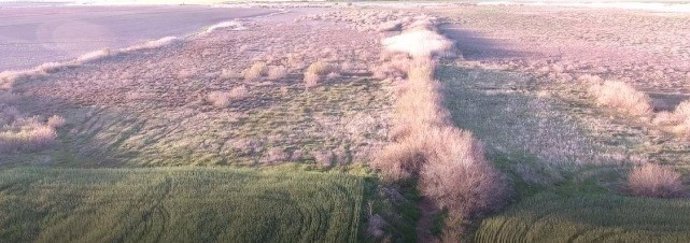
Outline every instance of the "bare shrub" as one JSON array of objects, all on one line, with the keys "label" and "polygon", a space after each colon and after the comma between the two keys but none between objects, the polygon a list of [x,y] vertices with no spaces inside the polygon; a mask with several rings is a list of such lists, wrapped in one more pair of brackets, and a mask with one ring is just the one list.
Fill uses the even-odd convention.
[{"label": "bare shrub", "polygon": [[58,71],[66,66],[66,65],[61,63],[55,62],[48,62],[40,65],[34,70],[36,70],[47,73],[53,73]]},{"label": "bare shrub", "polygon": [[31,151],[39,149],[51,144],[56,140],[57,134],[53,127],[41,124],[36,117],[32,118],[23,118],[17,119],[11,124],[3,126],[0,130],[0,151]]},{"label": "bare shrub", "polygon": [[1,72],[0,73],[0,90],[9,90],[12,86],[14,83],[16,76],[17,75],[13,72],[5,71]]},{"label": "bare shrub", "polygon": [[243,72],[245,80],[250,81],[256,80],[257,79],[265,75],[266,75],[268,69],[267,68],[267,64],[264,62],[255,62],[251,67],[247,69]]},{"label": "bare shrub", "polygon": [[64,125],[66,122],[66,121],[63,117],[56,115],[52,115],[54,116],[49,117],[46,125],[53,128],[58,128],[64,126]]},{"label": "bare shrub", "polygon": [[228,107],[230,103],[231,97],[230,92],[214,91],[210,92],[207,96],[207,100],[214,106],[221,108]]},{"label": "bare shrub", "polygon": [[10,90],[15,83],[32,79],[38,78],[46,75],[46,73],[39,69],[34,70],[14,71],[6,71],[0,72],[0,91],[5,91]]},{"label": "bare shrub", "polygon": [[308,73],[312,73],[318,75],[325,75],[331,72],[337,71],[336,70],[336,68],[332,65],[324,61],[318,61],[313,63],[307,68],[306,72]]},{"label": "bare shrub", "polygon": [[685,138],[690,138],[690,99],[682,102],[677,106],[673,112],[660,112],[656,114],[653,120],[653,124],[663,127],[671,132],[681,136]]},{"label": "bare shrub", "polygon": [[400,142],[391,144],[383,148],[381,152],[377,154],[371,165],[376,169],[380,170],[384,180],[391,182],[406,180],[416,177],[426,159],[423,152],[422,143],[411,139],[406,139]]},{"label": "bare shrub", "polygon": [[304,75],[304,80],[305,85],[307,88],[311,88],[317,86],[321,80],[321,77],[317,74],[309,72],[306,72]]},{"label": "bare shrub", "polygon": [[670,168],[655,164],[645,164],[645,165],[635,168],[631,171],[628,177],[628,187],[631,193],[637,196],[652,197],[667,198],[680,196],[682,194],[683,186],[680,179],[680,174]]},{"label": "bare shrub", "polygon": [[287,75],[287,69],[283,66],[270,66],[268,67],[267,78],[270,80],[279,80],[283,78]]},{"label": "bare shrub", "polygon": [[228,95],[231,100],[238,100],[247,98],[249,95],[249,90],[245,87],[247,86],[238,86],[240,87],[236,87],[230,90]]},{"label": "bare shrub", "polygon": [[622,113],[636,116],[647,115],[652,112],[650,97],[643,92],[638,91],[626,83],[619,81],[611,81],[607,80],[600,84],[591,85],[588,91],[595,99],[597,105],[614,109]]},{"label": "bare shrub", "polygon": [[434,71],[433,62],[426,60],[416,61],[410,67],[408,74],[408,80],[405,84],[405,92],[402,93],[395,105],[395,118],[399,123],[403,123],[410,129],[420,131],[420,129],[425,129],[429,126],[444,126],[448,121],[449,114],[441,105],[442,98],[439,91],[439,85],[437,81],[433,80]]},{"label": "bare shrub", "polygon": [[456,217],[461,218],[471,217],[479,213],[490,211],[502,205],[505,194],[505,180],[484,157],[483,145],[473,138],[472,134],[453,127],[445,127],[428,131],[427,146],[431,151],[427,152],[427,162],[423,166],[421,173],[420,189],[424,195],[433,198],[438,205],[449,210],[449,213]]}]

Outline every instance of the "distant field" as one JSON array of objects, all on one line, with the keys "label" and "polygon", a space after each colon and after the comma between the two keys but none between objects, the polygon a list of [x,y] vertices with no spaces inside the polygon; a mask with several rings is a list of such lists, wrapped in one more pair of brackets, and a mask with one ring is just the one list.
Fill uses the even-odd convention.
[{"label": "distant field", "polygon": [[301,170],[284,169],[269,169],[263,170],[220,168],[122,169],[72,169],[17,168],[0,171],[0,242],[7,242],[249,242],[353,242],[357,240],[363,194],[363,181],[360,177],[339,173],[306,172]]}]

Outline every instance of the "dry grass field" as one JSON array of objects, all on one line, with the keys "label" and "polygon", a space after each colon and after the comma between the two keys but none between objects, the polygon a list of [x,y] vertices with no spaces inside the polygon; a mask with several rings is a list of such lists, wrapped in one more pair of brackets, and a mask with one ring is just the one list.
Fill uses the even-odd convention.
[{"label": "dry grass field", "polygon": [[690,17],[678,13],[543,6],[408,3],[292,4],[261,4],[273,14],[227,20],[186,35],[165,37],[125,48],[97,50],[70,61],[46,63],[32,69],[0,72],[0,226],[0,241],[16,242],[49,241],[221,242],[560,242],[565,241],[682,242],[690,240],[689,168],[690,157],[690,101],[686,101],[690,79]]}]

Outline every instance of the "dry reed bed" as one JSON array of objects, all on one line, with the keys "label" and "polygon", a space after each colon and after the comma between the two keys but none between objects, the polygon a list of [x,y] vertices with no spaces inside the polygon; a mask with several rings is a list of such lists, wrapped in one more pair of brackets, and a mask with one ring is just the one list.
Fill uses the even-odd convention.
[{"label": "dry reed bed", "polygon": [[484,156],[483,145],[468,132],[456,128],[449,118],[447,109],[443,108],[440,92],[441,84],[433,78],[436,66],[434,58],[452,50],[452,42],[435,32],[436,19],[426,16],[418,16],[402,25],[403,31],[398,35],[387,38],[383,42],[386,51],[405,55],[391,55],[387,58],[404,72],[405,80],[401,81],[395,105],[394,126],[391,136],[392,143],[384,148],[373,160],[372,166],[380,170],[385,180],[392,182],[416,181],[422,195],[430,199],[441,208],[448,210],[443,236],[445,240],[452,241],[458,240],[467,221],[486,212],[491,211],[502,205],[506,190],[506,185],[503,177]]},{"label": "dry reed bed", "polygon": [[[12,92],[21,97],[32,98],[21,107],[33,111],[62,110],[70,122],[78,125],[65,134],[74,144],[65,144],[58,149],[78,156],[77,161],[84,164],[99,163],[140,166],[199,164],[267,164],[295,161],[316,162],[323,166],[364,160],[371,149],[383,140],[387,125],[388,95],[387,84],[370,79],[369,64],[378,62],[378,39],[364,35],[354,30],[321,21],[303,21],[288,23],[267,19],[242,23],[243,29],[225,28],[155,48],[145,48],[132,53],[109,55],[16,82]],[[304,73],[314,73],[319,76],[316,82],[305,83]]]}]

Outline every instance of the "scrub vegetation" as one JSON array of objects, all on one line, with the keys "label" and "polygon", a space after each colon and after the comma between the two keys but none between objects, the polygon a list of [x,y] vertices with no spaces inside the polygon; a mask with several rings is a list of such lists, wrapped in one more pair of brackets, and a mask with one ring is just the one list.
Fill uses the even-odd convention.
[{"label": "scrub vegetation", "polygon": [[483,5],[453,3],[267,3],[260,6],[275,10],[272,14],[225,21],[182,37],[166,37],[119,49],[97,50],[68,61],[47,63],[32,69],[0,72],[0,242],[182,242],[530,242],[601,241],[690,242],[690,205],[687,197],[690,142],[690,100],[685,85],[690,77],[690,53],[681,47],[690,43],[687,16],[636,11],[591,10],[549,6]]}]

